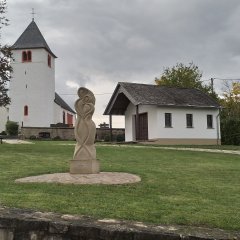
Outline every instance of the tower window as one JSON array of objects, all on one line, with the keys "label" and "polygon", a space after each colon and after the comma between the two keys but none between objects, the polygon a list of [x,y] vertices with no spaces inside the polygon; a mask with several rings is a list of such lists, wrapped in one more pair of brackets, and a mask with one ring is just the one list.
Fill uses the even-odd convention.
[{"label": "tower window", "polygon": [[51,69],[51,57],[48,53],[48,65]]},{"label": "tower window", "polygon": [[31,62],[32,60],[32,52],[30,51],[23,51],[22,54],[22,62]]},{"label": "tower window", "polygon": [[28,105],[24,106],[24,116],[28,116],[28,106],[26,106]]},{"label": "tower window", "polygon": [[27,51],[27,53],[28,61],[32,61],[32,55],[31,51]]},{"label": "tower window", "polygon": [[23,62],[27,61],[27,53],[28,52],[24,51],[22,53],[22,60]]}]

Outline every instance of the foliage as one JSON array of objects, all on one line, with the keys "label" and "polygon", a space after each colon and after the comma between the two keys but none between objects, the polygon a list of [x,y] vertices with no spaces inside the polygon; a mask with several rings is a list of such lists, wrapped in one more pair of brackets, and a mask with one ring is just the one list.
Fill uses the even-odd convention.
[{"label": "foliage", "polygon": [[57,141],[61,140],[61,137],[60,136],[56,136],[52,138],[52,140]]},{"label": "foliage", "polygon": [[116,141],[119,142],[124,142],[125,140],[125,134],[118,134],[116,137]]},{"label": "foliage", "polygon": [[210,85],[204,85],[202,79],[201,81],[202,75],[202,73],[196,65],[192,62],[187,66],[182,63],[177,63],[176,66],[170,67],[165,68],[161,77],[155,79],[156,84],[162,86],[178,87],[189,88],[195,88],[200,90],[217,99],[217,95],[214,91],[212,94],[212,90]]},{"label": "foliage", "polygon": [[36,140],[38,138],[34,135],[32,135],[28,138],[31,140]]},{"label": "foliage", "polygon": [[221,130],[222,142],[223,144],[240,145],[240,122],[239,118],[240,114],[240,83],[238,82],[234,82],[230,85],[226,83],[225,84],[226,89],[224,93],[224,97],[221,101],[221,105],[223,106],[223,109],[221,113]]},{"label": "foliage", "polygon": [[2,131],[0,134],[1,135],[7,135],[6,131]]},{"label": "foliage", "polygon": [[[0,107],[8,105],[10,103],[10,99],[7,93],[8,93],[8,82],[9,82],[11,78],[11,74],[13,70],[10,64],[12,57],[11,47],[7,45],[2,45],[0,42]],[[1,0],[0,3],[0,31],[3,26],[7,26],[9,21],[5,16],[6,8],[6,0]]]},{"label": "foliage", "polygon": [[6,131],[8,135],[13,136],[19,135],[18,134],[18,132],[19,126],[17,122],[9,121],[7,121],[6,126]]},{"label": "foliage", "polygon": [[222,144],[231,145],[240,145],[240,119],[228,118],[226,118],[221,120],[221,136]]},{"label": "foliage", "polygon": [[69,164],[74,148],[74,143],[64,142],[35,141],[34,144],[25,144],[19,145],[5,144],[1,145],[0,158],[1,171],[0,180],[0,203],[4,206],[55,212],[66,214],[78,214],[101,218],[121,219],[148,222],[159,224],[176,224],[212,227],[240,230],[240,185],[240,165],[239,156],[226,154],[183,151],[167,150],[142,146],[137,148],[129,146],[116,147],[112,146],[97,146],[97,157],[101,163],[101,172],[129,172],[139,175],[143,181],[136,184],[117,185],[71,185],[42,183],[36,184],[17,184],[13,181],[18,178],[43,174],[69,171]]}]

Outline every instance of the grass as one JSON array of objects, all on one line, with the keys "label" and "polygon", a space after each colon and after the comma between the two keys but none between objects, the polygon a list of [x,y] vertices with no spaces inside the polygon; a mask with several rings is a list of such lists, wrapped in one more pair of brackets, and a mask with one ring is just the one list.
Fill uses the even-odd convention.
[{"label": "grass", "polygon": [[177,224],[214,227],[225,229],[240,230],[240,157],[236,155],[213,153],[168,150],[157,148],[143,148],[107,146],[97,146],[97,155],[101,163],[101,171],[129,172],[139,175],[143,180],[139,183],[128,185],[72,185],[50,184],[17,184],[13,182],[17,178],[48,173],[63,172],[69,172],[68,165],[73,153],[74,145],[63,145],[65,142],[38,142],[32,145],[16,145],[4,144],[0,145],[0,164],[1,168],[0,181],[0,204],[10,207],[27,208],[38,210],[72,214],[81,214],[101,218],[111,218],[140,221],[161,224]]}]

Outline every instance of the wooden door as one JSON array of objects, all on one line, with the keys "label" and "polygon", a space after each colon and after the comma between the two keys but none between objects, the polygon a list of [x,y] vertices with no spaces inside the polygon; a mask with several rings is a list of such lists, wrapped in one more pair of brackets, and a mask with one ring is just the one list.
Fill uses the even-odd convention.
[{"label": "wooden door", "polygon": [[[137,126],[137,122],[135,120],[135,124],[136,128],[138,128],[139,132],[138,137],[136,140],[148,140],[148,114],[146,113],[141,113],[143,114],[139,114],[139,123],[138,121],[139,126]],[[136,130],[137,133],[137,129]]]}]

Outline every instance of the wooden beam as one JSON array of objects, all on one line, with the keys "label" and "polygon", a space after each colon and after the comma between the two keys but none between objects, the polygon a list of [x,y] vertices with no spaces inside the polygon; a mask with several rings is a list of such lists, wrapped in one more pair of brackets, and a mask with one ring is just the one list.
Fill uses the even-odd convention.
[{"label": "wooden beam", "polygon": [[136,105],[136,119],[135,126],[136,136],[136,140],[139,140],[139,107],[140,106]]},{"label": "wooden beam", "polygon": [[109,117],[109,121],[110,133],[110,142],[114,141],[113,140],[112,127],[112,116],[110,113]]}]

